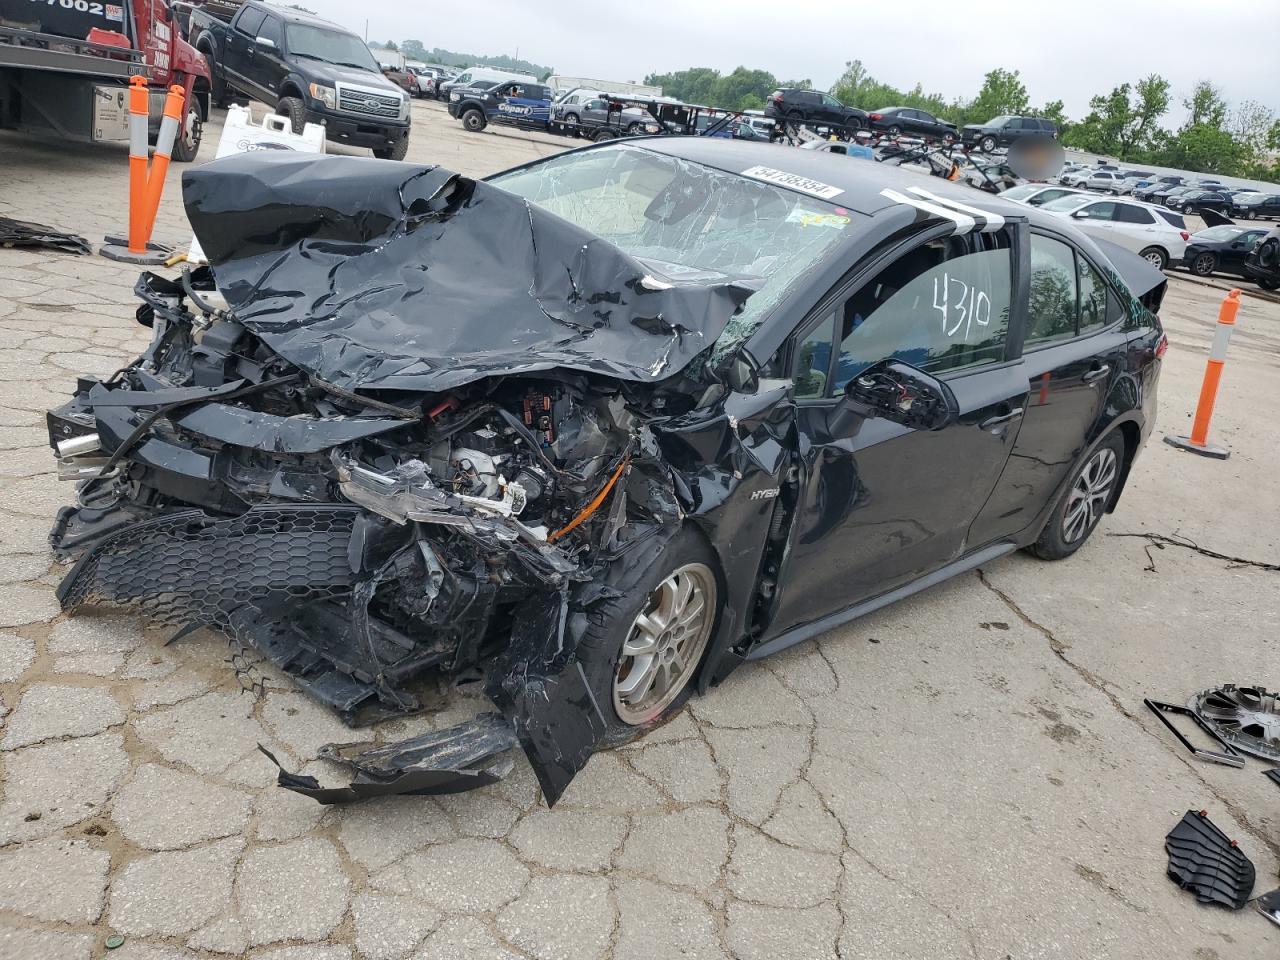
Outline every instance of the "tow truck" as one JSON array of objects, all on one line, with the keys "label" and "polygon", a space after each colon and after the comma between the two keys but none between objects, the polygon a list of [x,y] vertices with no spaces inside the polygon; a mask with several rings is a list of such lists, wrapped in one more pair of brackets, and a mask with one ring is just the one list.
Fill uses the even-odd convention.
[{"label": "tow truck", "polygon": [[194,161],[200,145],[202,124],[210,112],[211,71],[204,57],[182,38],[167,0],[122,0],[117,4],[79,0],[0,0],[0,128],[46,133],[82,142],[128,142],[128,79],[136,74],[148,79],[152,139],[157,134],[168,88],[176,83],[185,89],[186,119],[171,156],[180,163]]},{"label": "tow truck", "polygon": [[648,114],[651,119],[643,121],[645,134],[685,135],[732,138],[732,124],[741,118],[741,114],[662,98],[634,97],[610,95],[602,95],[599,99],[606,102],[603,119],[591,123],[566,121],[557,116],[553,104],[552,117],[549,127],[551,132],[589,138],[597,142],[629,135],[636,122],[623,116],[624,110],[636,110]]}]

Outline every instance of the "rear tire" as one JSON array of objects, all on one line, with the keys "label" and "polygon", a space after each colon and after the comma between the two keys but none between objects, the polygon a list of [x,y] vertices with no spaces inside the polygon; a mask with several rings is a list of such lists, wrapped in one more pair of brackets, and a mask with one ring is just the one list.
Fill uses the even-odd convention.
[{"label": "rear tire", "polygon": [[896,139],[902,135],[901,127],[895,124],[890,126],[887,130],[887,135],[892,138]]},{"label": "rear tire", "polygon": [[1162,271],[1166,269],[1168,262],[1168,255],[1162,248],[1152,246],[1142,250],[1139,255],[1145,259],[1158,269]]},{"label": "rear tire", "polygon": [[1118,495],[1126,450],[1124,436],[1117,430],[1111,433],[1091,452],[1072,476],[1036,542],[1027,549],[1041,559],[1051,561],[1065,558],[1077,551],[1090,537],[1104,513],[1111,507]]},{"label": "rear tire", "polygon": [[1256,282],[1260,288],[1265,290],[1272,291],[1280,289],[1280,279],[1260,279]]},{"label": "rear tire", "polygon": [[572,126],[576,126],[581,122],[578,114],[570,112],[565,114],[563,121],[567,125]]},{"label": "rear tire", "polygon": [[[577,656],[607,726],[601,746],[614,746],[633,740],[680,709],[692,691],[693,683],[715,634],[722,596],[714,553],[696,530],[685,526],[648,564],[614,565],[606,575],[606,582],[615,596],[593,606],[588,615],[588,624],[577,647]],[[700,615],[694,607],[699,600],[703,608]],[[647,677],[652,684],[645,693],[644,682]]]},{"label": "rear tire", "polygon": [[275,109],[275,114],[289,118],[292,133],[301,135],[304,131],[306,121],[305,116],[305,105],[301,99],[294,97],[284,97],[279,100]]}]

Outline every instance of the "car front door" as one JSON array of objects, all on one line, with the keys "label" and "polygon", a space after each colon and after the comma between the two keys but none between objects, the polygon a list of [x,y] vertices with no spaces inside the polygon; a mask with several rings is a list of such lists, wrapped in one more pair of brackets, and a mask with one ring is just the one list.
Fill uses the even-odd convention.
[{"label": "car front door", "polygon": [[819,114],[821,124],[838,125],[844,124],[845,112],[842,104],[834,97],[823,93],[820,97]]},{"label": "car front door", "polygon": [[[1015,316],[1014,230],[1007,226],[998,232],[938,237],[917,244],[874,273],[825,299],[796,334],[787,356],[796,387],[799,442],[796,505],[772,629],[784,630],[903,585],[961,556],[967,530],[999,478],[1017,432],[1029,387],[1009,338],[1011,312]],[[915,431],[884,419],[867,419],[853,437],[832,435],[827,422],[847,383],[873,362],[888,358],[900,359],[944,380],[955,395],[960,417],[939,431]]]},{"label": "car front door", "polygon": [[1041,514],[1088,445],[1094,441],[1109,391],[1123,367],[1126,339],[1120,302],[1095,265],[1063,237],[1037,233],[1031,236],[1029,299],[1021,367],[1030,391],[1012,453],[996,488],[969,530],[969,543],[975,547],[1021,534]]},{"label": "car front door", "polygon": [[267,102],[273,104],[279,97],[280,84],[288,71],[283,56],[284,33],[282,19],[269,13],[264,19],[258,30],[254,45],[255,52],[249,70],[249,79],[264,92],[271,95]]},{"label": "car front door", "polygon": [[1252,252],[1267,231],[1261,230],[1250,230],[1241,234],[1219,251],[1219,265],[1225,271],[1242,275],[1244,262]]}]

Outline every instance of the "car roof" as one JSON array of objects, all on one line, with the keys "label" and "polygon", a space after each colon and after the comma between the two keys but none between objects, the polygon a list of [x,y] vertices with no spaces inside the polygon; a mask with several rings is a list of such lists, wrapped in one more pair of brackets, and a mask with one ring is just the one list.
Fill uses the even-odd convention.
[{"label": "car roof", "polygon": [[339,24],[322,18],[316,15],[293,8],[281,6],[259,0],[253,6],[277,17],[288,23],[295,23],[335,30],[355,36],[353,31]]},{"label": "car roof", "polygon": [[899,203],[881,192],[891,190],[900,194],[919,188],[999,215],[1056,225],[1058,221],[1039,216],[1036,210],[971,188],[890,164],[859,160],[815,149],[804,150],[748,141],[709,137],[654,137],[630,141],[645,149],[738,174],[754,167],[762,167],[806,178],[842,190],[829,201],[869,216]]}]

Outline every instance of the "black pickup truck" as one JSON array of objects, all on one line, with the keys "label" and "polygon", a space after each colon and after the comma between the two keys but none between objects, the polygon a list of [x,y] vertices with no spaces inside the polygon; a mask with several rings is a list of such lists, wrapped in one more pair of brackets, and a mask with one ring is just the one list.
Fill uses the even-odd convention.
[{"label": "black pickup truck", "polygon": [[276,114],[289,117],[294,131],[301,133],[306,122],[325,124],[328,141],[370,148],[378,158],[401,160],[406,154],[410,131],[410,96],[383,76],[380,66],[362,39],[344,28],[299,11],[252,0],[242,4],[216,0],[188,8],[188,37],[211,64],[214,101],[224,105],[232,90],[275,107]]}]

